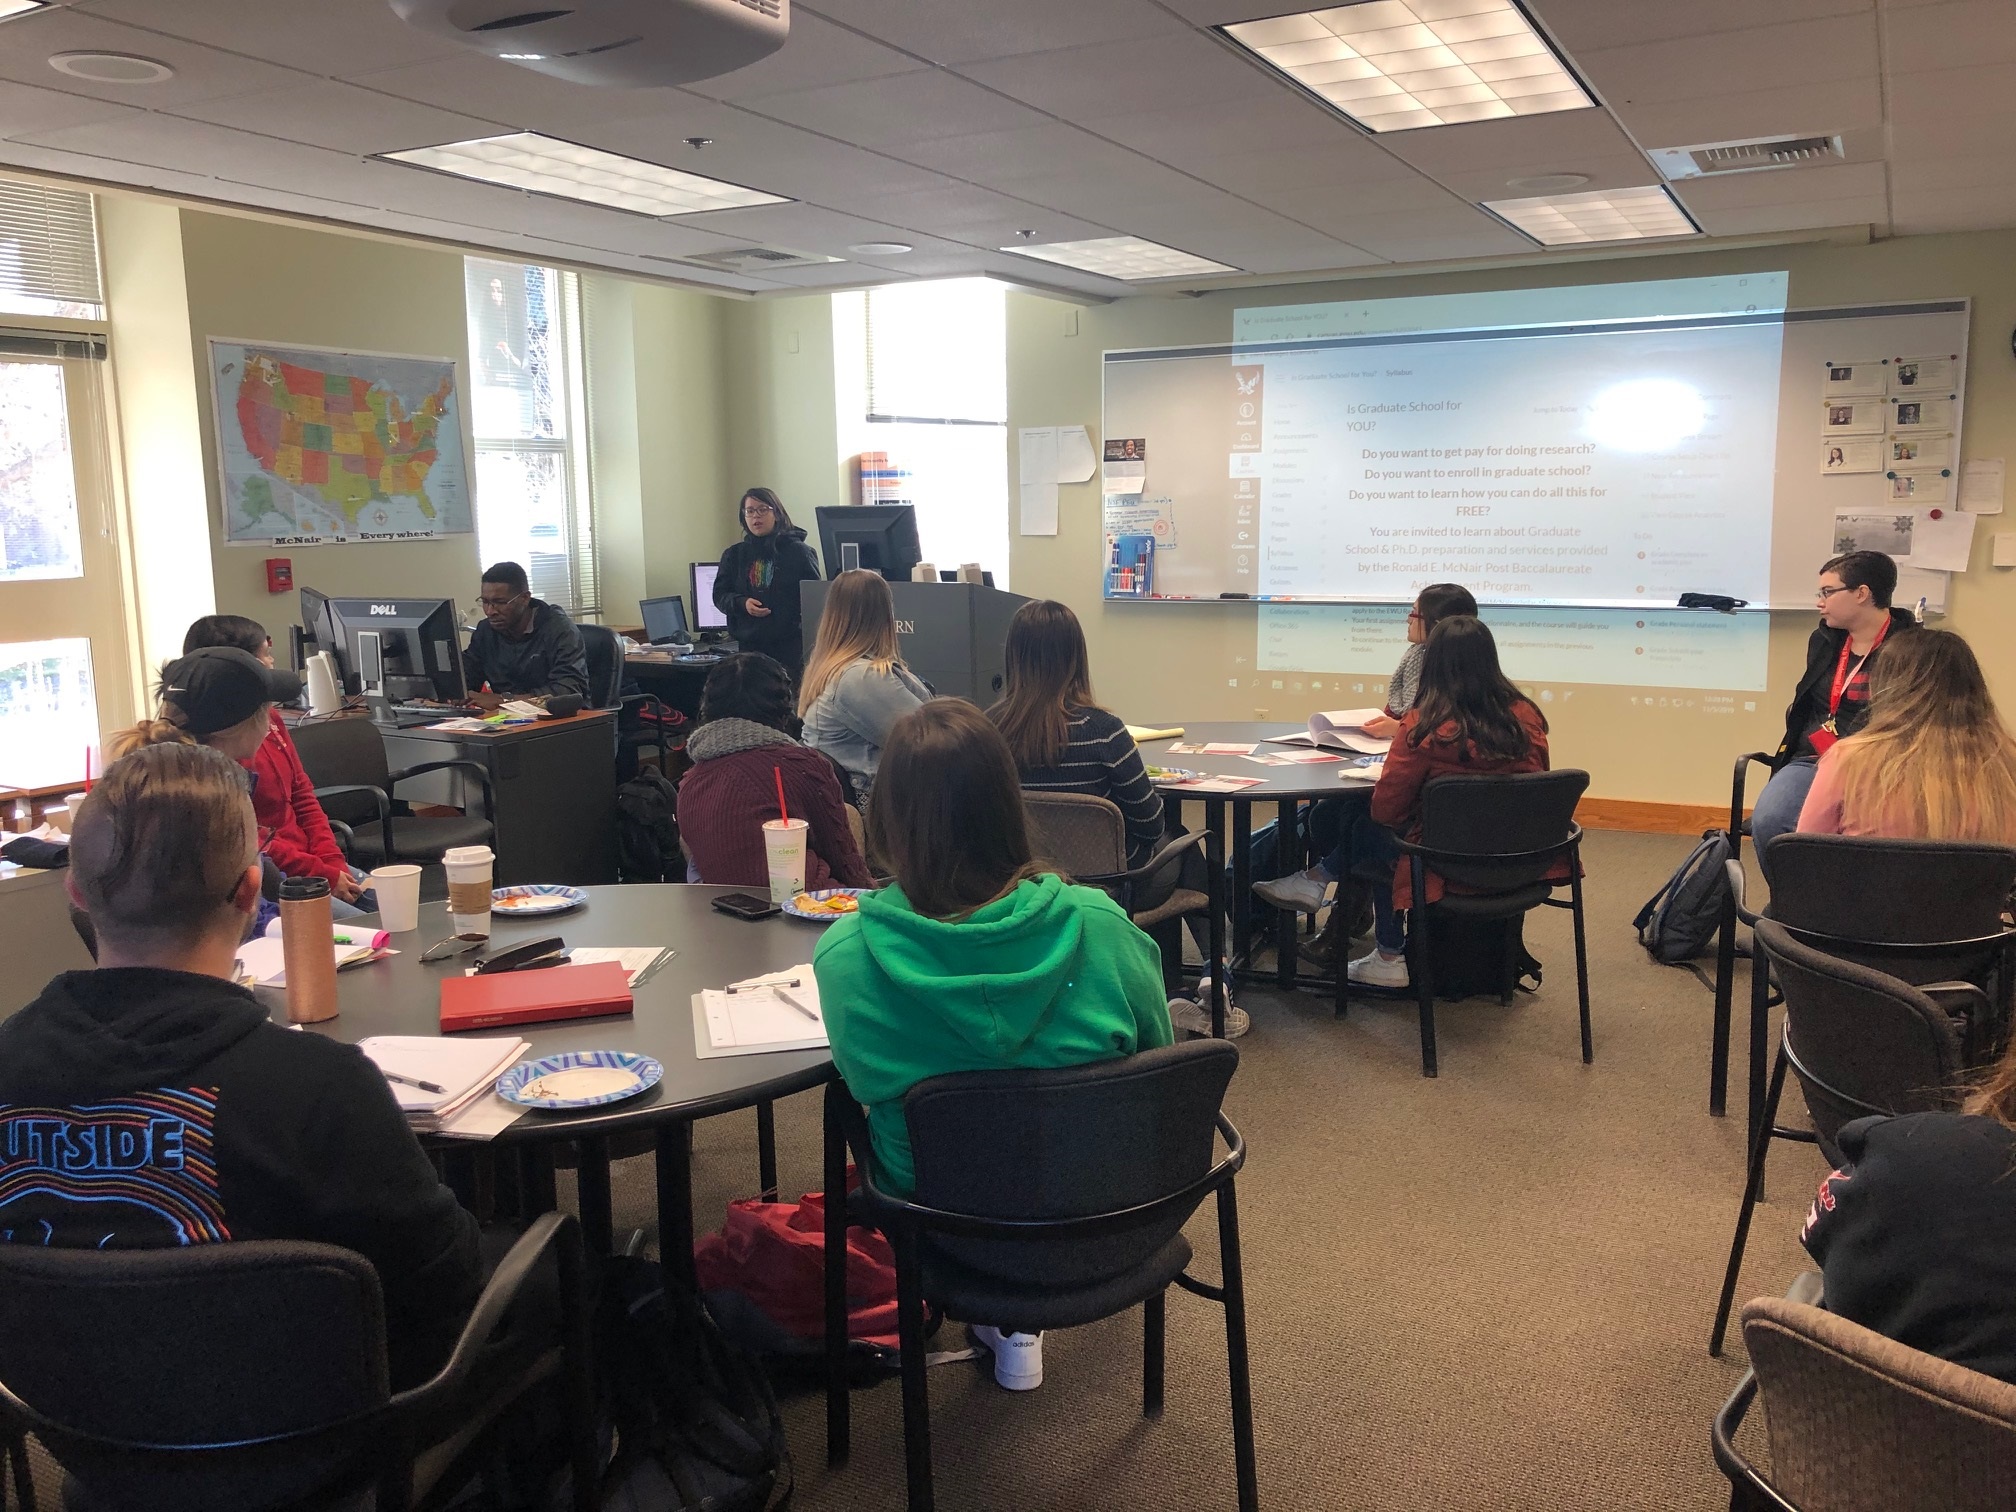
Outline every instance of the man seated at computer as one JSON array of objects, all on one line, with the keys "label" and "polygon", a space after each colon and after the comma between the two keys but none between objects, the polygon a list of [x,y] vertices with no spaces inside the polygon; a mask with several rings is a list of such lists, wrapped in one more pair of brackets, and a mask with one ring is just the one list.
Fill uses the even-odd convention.
[{"label": "man seated at computer", "polygon": [[588,698],[587,662],[583,637],[564,610],[532,596],[524,567],[508,560],[489,567],[482,575],[479,602],[484,621],[473,629],[462,662],[471,700],[485,707],[495,707],[508,699],[570,694]]}]

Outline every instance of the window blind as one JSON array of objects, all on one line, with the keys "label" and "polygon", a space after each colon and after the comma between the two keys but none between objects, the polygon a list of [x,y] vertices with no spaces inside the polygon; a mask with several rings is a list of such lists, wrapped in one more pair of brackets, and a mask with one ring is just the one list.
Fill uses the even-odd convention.
[{"label": "window blind", "polygon": [[869,421],[1003,426],[1006,420],[1004,291],[1001,286],[985,279],[962,279],[874,289],[866,295],[866,328],[868,415]]},{"label": "window blind", "polygon": [[13,312],[92,319],[103,317],[103,303],[94,198],[87,192],[0,178],[0,307]]}]

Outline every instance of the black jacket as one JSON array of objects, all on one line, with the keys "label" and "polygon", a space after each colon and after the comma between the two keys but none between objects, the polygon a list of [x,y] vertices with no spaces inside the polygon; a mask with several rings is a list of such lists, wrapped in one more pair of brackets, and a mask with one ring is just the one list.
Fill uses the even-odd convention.
[{"label": "black jacket", "polygon": [[507,639],[485,622],[476,625],[463,656],[465,680],[472,693],[486,683],[498,694],[527,697],[574,693],[586,699],[590,693],[585,647],[581,633],[562,608],[535,598],[530,601],[533,616],[530,634],[521,640]]},{"label": "black jacket", "polygon": [[394,1389],[423,1379],[442,1362],[481,1286],[476,1222],[438,1180],[381,1074],[355,1047],[274,1024],[250,992],[216,978],[151,968],[108,968],[58,975],[35,1002],[0,1024],[0,1242],[129,1248],[253,1239],[313,1240],[353,1249],[372,1261],[382,1282]]},{"label": "black jacket", "polygon": [[[1823,621],[1809,637],[1806,667],[1786,713],[1786,728],[1774,760],[1774,768],[1783,766],[1797,756],[1813,711],[1824,712],[1841,649],[1849,633],[1829,627]],[[1868,716],[1865,704],[1844,709],[1837,722],[1837,733],[1843,738],[1858,731]],[[1889,635],[1919,628],[1912,613],[1892,607]],[[1872,650],[1868,663],[1872,669],[1880,646]]]},{"label": "black jacket", "polygon": [[1913,1348],[2016,1384],[2016,1133],[1993,1118],[1951,1112],[1857,1119],[1842,1128],[1837,1139],[1847,1164],[1823,1180],[1801,1238],[1822,1269],[1827,1309]]},{"label": "black jacket", "polygon": [[[799,583],[822,579],[819,559],[806,541],[806,530],[795,526],[780,526],[771,538],[745,535],[722,554],[713,588],[714,605],[727,617],[729,632],[742,649],[770,654],[792,668],[803,660]],[[751,596],[773,612],[765,618],[747,614],[743,604]],[[751,580],[764,575],[757,569],[769,566],[768,583],[758,586]]]}]

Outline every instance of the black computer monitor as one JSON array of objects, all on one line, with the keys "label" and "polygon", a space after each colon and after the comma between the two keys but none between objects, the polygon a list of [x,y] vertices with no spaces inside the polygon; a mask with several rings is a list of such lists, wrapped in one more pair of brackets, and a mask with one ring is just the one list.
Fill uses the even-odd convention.
[{"label": "black computer monitor", "polygon": [[677,594],[641,600],[639,607],[646,640],[653,645],[686,643],[689,638],[689,629],[682,599]]},{"label": "black computer monitor", "polygon": [[[914,506],[907,504],[879,504],[850,506],[821,506],[816,510],[824,568],[829,578],[854,565],[877,573],[890,581],[908,581],[921,556]],[[850,546],[858,553],[858,561],[852,561]]]},{"label": "black computer monitor", "polygon": [[427,698],[458,704],[467,698],[462,667],[459,630],[453,601],[445,599],[379,599],[333,598],[326,601],[335,645],[321,647],[335,651],[346,692],[361,692],[358,635],[365,631],[379,634],[386,698],[394,703]]},{"label": "black computer monitor", "polygon": [[716,607],[713,596],[713,589],[718,569],[718,561],[695,562],[690,565],[695,627],[701,631],[726,630],[728,622],[724,614]]},{"label": "black computer monitor", "polygon": [[323,650],[340,651],[331,621],[328,597],[315,589],[303,586],[299,591],[301,619],[300,624],[302,645],[299,649],[303,654],[294,670],[306,673],[306,656]]}]

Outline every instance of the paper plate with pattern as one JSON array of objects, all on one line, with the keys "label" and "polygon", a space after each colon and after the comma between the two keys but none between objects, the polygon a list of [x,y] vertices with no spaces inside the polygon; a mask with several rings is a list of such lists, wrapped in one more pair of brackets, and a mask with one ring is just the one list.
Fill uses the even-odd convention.
[{"label": "paper plate with pattern", "polygon": [[871,889],[847,887],[833,887],[799,893],[782,905],[783,912],[791,916],[824,924],[852,915],[857,909],[841,907],[818,907],[835,899],[856,899]]},{"label": "paper plate with pattern", "polygon": [[589,897],[582,888],[556,885],[519,885],[493,889],[493,912],[513,917],[524,917],[557,914],[585,905]]},{"label": "paper plate with pattern", "polygon": [[555,1054],[520,1063],[502,1075],[496,1085],[497,1095],[517,1105],[548,1110],[572,1110],[603,1105],[633,1097],[654,1087],[663,1077],[662,1063],[651,1057],[629,1051],[593,1050]]}]

